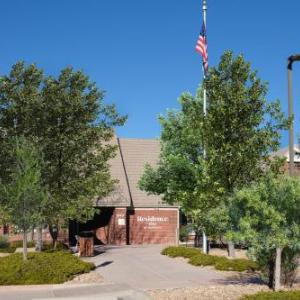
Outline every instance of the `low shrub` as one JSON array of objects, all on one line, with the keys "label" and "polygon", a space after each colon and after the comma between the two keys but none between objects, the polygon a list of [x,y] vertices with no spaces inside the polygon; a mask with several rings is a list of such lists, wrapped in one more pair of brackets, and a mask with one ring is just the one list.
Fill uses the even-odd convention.
[{"label": "low shrub", "polygon": [[258,265],[254,262],[250,260],[244,259],[231,259],[233,260],[227,259],[226,258],[222,260],[218,260],[215,265],[215,267],[217,270],[226,271],[236,271],[240,272],[245,271],[253,271],[258,270]]},{"label": "low shrub", "polygon": [[196,255],[190,258],[189,263],[195,266],[204,266],[215,265],[219,257],[210,255],[202,254],[198,255]]},{"label": "low shrub", "polygon": [[299,300],[300,298],[300,292],[299,290],[297,291],[290,291],[270,292],[262,292],[252,295],[248,295],[241,298],[240,300]]},{"label": "low shrub", "polygon": [[44,252],[40,253],[28,253],[28,261],[23,261],[21,252],[0,258],[0,285],[9,285],[32,284],[53,284],[62,283],[73,278],[75,275],[89,272],[95,268],[94,264],[81,261],[79,258],[67,252],[59,252],[47,253]]},{"label": "low shrub", "polygon": [[66,246],[63,242],[59,241],[57,241],[56,249],[53,248],[53,244],[48,242],[47,243],[43,243],[43,247],[42,251],[47,252],[54,252],[58,251],[67,250],[69,249],[68,246]]},{"label": "low shrub", "polygon": [[7,237],[2,235],[0,237],[0,249],[7,248],[9,247],[9,243]]},{"label": "low shrub", "polygon": [[200,250],[195,248],[179,247],[171,246],[162,250],[161,254],[166,255],[172,257],[179,257],[190,258],[196,255],[197,255],[201,254]]},{"label": "low shrub", "polygon": [[12,253],[14,252],[16,248],[15,247],[11,247],[7,237],[2,235],[1,237],[0,235],[0,253]]},{"label": "low shrub", "polygon": [[[10,242],[10,247],[17,248],[22,248],[23,246],[23,241],[21,240],[16,240],[18,241],[14,241]],[[33,241],[28,241],[27,243],[27,247],[30,248],[36,247],[35,246],[35,242]]]},{"label": "low shrub", "polygon": [[195,266],[206,266],[213,265],[217,270],[226,271],[236,271],[240,272],[245,271],[253,271],[258,270],[258,266],[255,262],[245,259],[229,259],[225,257],[209,255],[201,253],[201,251],[195,248],[177,247],[171,246],[173,247],[168,247],[162,250],[161,254],[173,257],[180,257],[189,258],[189,263]]},{"label": "low shrub", "polygon": [[17,248],[11,247],[10,246],[5,248],[0,248],[0,253],[14,253],[16,249]]},{"label": "low shrub", "polygon": [[191,232],[193,232],[193,225],[191,224],[186,224],[188,225],[183,225],[180,227],[179,236],[180,241],[185,242],[188,240],[188,237]]}]

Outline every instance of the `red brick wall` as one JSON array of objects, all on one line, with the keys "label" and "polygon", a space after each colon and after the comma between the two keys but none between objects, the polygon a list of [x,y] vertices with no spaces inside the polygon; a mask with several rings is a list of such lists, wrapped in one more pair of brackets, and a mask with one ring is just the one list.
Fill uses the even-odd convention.
[{"label": "red brick wall", "polygon": [[116,208],[114,211],[112,218],[110,222],[110,236],[109,243],[118,244],[116,245],[126,244],[126,208]]},{"label": "red brick wall", "polygon": [[105,244],[111,244],[122,245],[126,244],[126,213],[127,209],[125,208],[115,208],[112,216],[108,225],[104,227],[101,227],[96,230],[96,236],[99,240]]},{"label": "red brick wall", "polygon": [[[129,244],[177,244],[178,226],[178,209],[166,209],[162,208],[158,209],[136,209],[132,211],[126,216],[126,208],[116,208],[107,227],[103,227],[96,229],[96,237],[105,244],[125,245],[129,241]],[[130,227],[127,229],[127,224]]]},{"label": "red brick wall", "polygon": [[[296,176],[300,176],[300,164],[299,162],[295,162],[294,165],[294,173]],[[287,174],[289,173],[289,163],[287,162],[286,161],[283,167],[283,171]]]},{"label": "red brick wall", "polygon": [[130,224],[129,236],[130,244],[177,244],[178,226],[178,209],[165,209],[161,208],[159,209],[137,209],[129,216]]}]

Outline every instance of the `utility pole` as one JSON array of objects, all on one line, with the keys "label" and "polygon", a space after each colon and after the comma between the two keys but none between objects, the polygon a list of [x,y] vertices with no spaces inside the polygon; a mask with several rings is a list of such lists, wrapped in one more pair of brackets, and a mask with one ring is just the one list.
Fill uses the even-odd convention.
[{"label": "utility pole", "polygon": [[288,59],[288,63],[287,67],[288,71],[288,117],[292,119],[292,121],[289,130],[289,175],[292,176],[294,175],[294,152],[295,154],[294,145],[294,118],[293,120],[294,114],[293,105],[292,84],[292,70],[293,62],[298,61],[300,61],[300,55],[298,54],[296,55],[291,55]]}]

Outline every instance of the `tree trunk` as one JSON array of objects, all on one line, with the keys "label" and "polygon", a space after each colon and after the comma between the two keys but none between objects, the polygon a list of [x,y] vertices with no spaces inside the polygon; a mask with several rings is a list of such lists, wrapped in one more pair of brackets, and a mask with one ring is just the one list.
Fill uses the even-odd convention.
[{"label": "tree trunk", "polygon": [[234,243],[232,241],[228,241],[228,256],[234,258],[235,256],[235,250]]},{"label": "tree trunk", "polygon": [[49,231],[53,242],[53,249],[56,249],[57,244],[58,232],[58,225],[51,225],[50,223],[49,227]]},{"label": "tree trunk", "polygon": [[282,249],[280,248],[276,248],[275,268],[274,269],[274,283],[273,287],[274,291],[278,291],[280,288],[281,270],[281,261]]},{"label": "tree trunk", "polygon": [[42,225],[41,225],[37,227],[37,233],[36,246],[36,250],[37,252],[41,252],[42,250],[43,245],[42,236]]},{"label": "tree trunk", "polygon": [[269,258],[268,263],[268,276],[269,278],[268,283],[268,287],[271,289],[273,289],[274,277],[274,272],[275,266],[274,259],[273,255]]},{"label": "tree trunk", "polygon": [[23,260],[26,261],[27,259],[27,233],[26,228],[23,228]]}]

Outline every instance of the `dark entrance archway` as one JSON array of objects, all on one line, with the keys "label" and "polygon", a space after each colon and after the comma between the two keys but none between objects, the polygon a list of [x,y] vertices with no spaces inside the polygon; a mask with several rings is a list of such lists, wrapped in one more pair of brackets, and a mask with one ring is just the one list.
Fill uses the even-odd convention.
[{"label": "dark entrance archway", "polygon": [[[101,208],[99,214],[95,214],[93,219],[88,221],[85,223],[81,223],[74,220],[69,221],[69,242],[70,246],[75,246],[77,241],[76,240],[75,236],[80,234],[80,232],[85,231],[92,231],[96,233],[96,230],[100,228],[104,228],[109,225],[111,219],[114,212],[114,208],[112,207],[104,207],[106,208]],[[98,238],[96,234],[93,236],[95,237],[94,242],[96,244],[104,244],[105,242]]]}]

